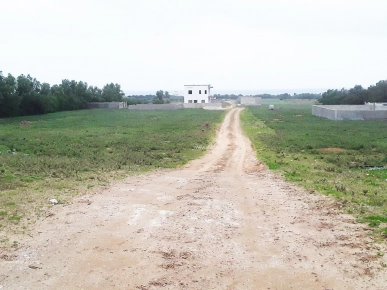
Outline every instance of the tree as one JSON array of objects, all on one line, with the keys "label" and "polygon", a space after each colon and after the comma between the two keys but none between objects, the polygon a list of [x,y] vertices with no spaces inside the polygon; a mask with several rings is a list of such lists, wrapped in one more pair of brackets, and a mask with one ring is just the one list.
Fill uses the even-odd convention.
[{"label": "tree", "polygon": [[[5,78],[0,70],[0,117],[10,117],[24,115],[42,114],[59,111],[85,109],[87,108],[87,102],[98,102],[123,101],[124,94],[119,84],[115,84],[111,83],[104,86],[102,90],[97,87],[89,87],[86,82],[64,79],[61,84],[51,86],[47,83],[41,83],[29,75],[21,75],[16,78],[9,74]],[[166,98],[170,98],[168,92],[166,92]]]},{"label": "tree", "polygon": [[20,97],[16,93],[16,79],[10,74],[5,78],[0,70],[0,117],[9,117],[18,116],[20,113],[19,109],[20,103]]},{"label": "tree", "polygon": [[164,92],[163,90],[160,90],[156,92],[156,95],[153,101],[154,104],[159,104],[170,103],[170,95],[168,91]]},{"label": "tree", "polygon": [[334,105],[343,104],[346,95],[346,91],[347,90],[343,89],[341,91],[329,89],[328,91],[323,93],[321,98],[319,102],[325,105]]},{"label": "tree", "polygon": [[383,81],[379,81],[376,85],[373,85],[368,88],[368,97],[370,102],[387,102],[387,81],[385,80],[381,80]]},{"label": "tree", "polygon": [[41,86],[40,82],[33,78],[29,75],[25,76],[21,74],[17,79],[17,84],[16,91],[17,95],[21,98],[20,107],[20,115],[27,115],[44,114],[44,105],[41,98],[39,94],[41,90]]},{"label": "tree", "polygon": [[42,83],[40,87],[39,98],[40,102],[42,105],[43,112],[41,113],[50,113],[55,112],[59,110],[59,104],[56,96],[51,95],[51,88],[49,84],[47,83]]},{"label": "tree", "polygon": [[88,89],[89,94],[89,98],[88,101],[91,102],[101,102],[102,100],[102,90],[97,87],[90,86]]},{"label": "tree", "polygon": [[360,85],[356,85],[355,87],[349,90],[345,99],[344,102],[348,104],[364,104],[364,103],[367,99],[367,90],[363,89],[364,88]]},{"label": "tree", "polygon": [[107,102],[121,102],[124,96],[124,94],[121,89],[119,84],[115,84],[111,83],[106,85],[105,85],[102,90],[102,101]]}]

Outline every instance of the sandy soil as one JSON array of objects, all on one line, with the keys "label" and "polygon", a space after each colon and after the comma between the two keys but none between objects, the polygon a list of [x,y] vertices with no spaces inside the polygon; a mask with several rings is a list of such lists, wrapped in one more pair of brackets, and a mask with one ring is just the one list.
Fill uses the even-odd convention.
[{"label": "sandy soil", "polygon": [[164,170],[130,178],[76,199],[72,204],[65,206],[52,206],[52,215],[37,224],[32,236],[25,238],[21,247],[13,251],[2,252],[0,262],[0,288],[5,289],[257,289],[387,289],[386,257],[379,257],[376,253],[386,251],[385,246],[375,244],[367,235],[368,231],[365,225],[356,224],[353,217],[340,213],[339,204],[325,197],[309,193],[285,182],[273,174],[257,161],[249,141],[242,135],[239,124],[240,109],[233,109],[227,115],[219,131],[217,142],[207,155],[177,170]]}]

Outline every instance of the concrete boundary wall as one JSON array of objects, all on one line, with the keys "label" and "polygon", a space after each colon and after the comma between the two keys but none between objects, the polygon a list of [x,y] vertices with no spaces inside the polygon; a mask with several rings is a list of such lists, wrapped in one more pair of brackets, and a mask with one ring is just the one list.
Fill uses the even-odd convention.
[{"label": "concrete boundary wall", "polygon": [[140,104],[127,106],[129,110],[172,110],[191,109],[209,109],[209,110],[213,109],[217,109],[224,108],[225,106],[224,102],[222,103],[190,103],[168,104]]},{"label": "concrete boundary wall", "polygon": [[241,97],[240,100],[240,104],[243,106],[260,106],[262,103],[262,98],[260,97]]},{"label": "concrete boundary wall", "polygon": [[188,109],[191,108],[209,108],[220,107],[224,108],[225,107],[225,103],[223,102],[219,102],[215,103],[185,103],[183,104],[184,108]]},{"label": "concrete boundary wall", "polygon": [[331,109],[324,107],[314,105],[313,107],[312,105],[312,114],[316,116],[321,117],[327,118],[333,120],[335,120],[336,116],[335,111],[334,109]]},{"label": "concrete boundary wall", "polygon": [[87,105],[89,109],[99,108],[112,109],[118,109],[127,108],[127,103],[125,102],[88,102]]},{"label": "concrete boundary wall", "polygon": [[387,119],[387,108],[383,109],[381,107],[377,108],[372,104],[370,105],[342,105],[344,106],[336,105],[322,105],[324,106],[316,105],[312,106],[312,114],[316,116],[322,117],[333,120],[370,120]]},{"label": "concrete boundary wall", "polygon": [[386,119],[387,117],[387,112],[386,110],[370,111],[351,111],[337,110],[336,120],[371,120]]},{"label": "concrete boundary wall", "polygon": [[132,105],[128,106],[128,109],[131,110],[178,110],[183,109],[183,104],[139,104],[135,105]]},{"label": "concrete boundary wall", "polygon": [[198,108],[203,108],[203,104],[201,103],[185,103],[184,102],[183,107],[187,109]]}]

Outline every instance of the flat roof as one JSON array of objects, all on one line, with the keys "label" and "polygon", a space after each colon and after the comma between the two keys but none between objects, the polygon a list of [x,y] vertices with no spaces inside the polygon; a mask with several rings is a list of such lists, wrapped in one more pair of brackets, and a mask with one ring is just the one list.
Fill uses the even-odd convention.
[{"label": "flat roof", "polygon": [[186,86],[210,86],[210,84],[201,85],[197,85],[193,84],[195,85],[183,85]]}]

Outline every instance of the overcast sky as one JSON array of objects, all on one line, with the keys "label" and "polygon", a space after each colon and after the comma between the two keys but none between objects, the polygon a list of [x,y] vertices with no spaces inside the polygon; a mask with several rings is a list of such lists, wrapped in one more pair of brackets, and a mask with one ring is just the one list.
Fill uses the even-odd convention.
[{"label": "overcast sky", "polygon": [[279,92],[324,91],[330,88],[350,88],[359,83],[365,87],[387,78],[387,0],[381,0],[212,0],[0,0],[0,71],[14,75],[29,74],[42,82],[57,84],[63,79],[82,81],[101,87],[107,83],[119,83],[126,93],[153,93],[157,90],[182,91],[184,84],[213,84],[213,92]]}]

